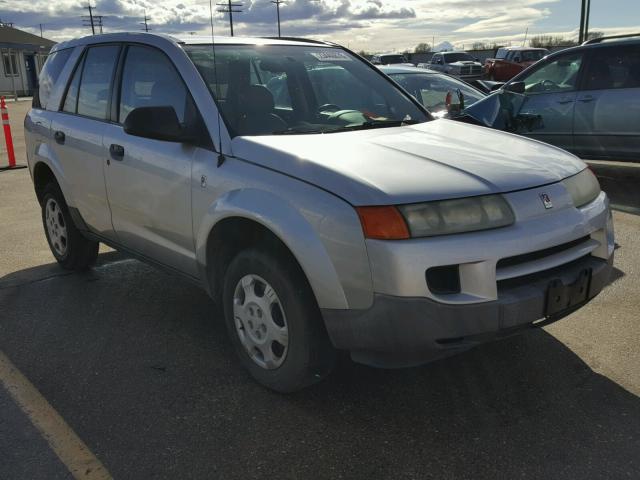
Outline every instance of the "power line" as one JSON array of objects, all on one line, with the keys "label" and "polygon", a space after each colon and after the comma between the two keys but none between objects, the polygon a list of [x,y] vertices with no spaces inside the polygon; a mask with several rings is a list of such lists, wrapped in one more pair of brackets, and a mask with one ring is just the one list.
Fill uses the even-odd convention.
[{"label": "power line", "polygon": [[280,15],[280,4],[285,2],[283,1],[285,0],[270,0],[270,4],[271,3],[276,5],[277,15],[278,35],[278,37],[281,37]]},{"label": "power line", "polygon": [[234,36],[233,25],[233,13],[242,13],[243,10],[239,9],[243,6],[242,3],[232,3],[232,0],[228,0],[228,2],[224,3],[218,3],[217,5],[223,7],[217,10],[218,12],[227,13],[229,14],[230,32],[231,36]]},{"label": "power line", "polygon": [[147,17],[146,12],[146,8],[144,11],[144,21],[139,23],[145,27],[141,28],[146,32],[148,32],[152,29],[148,27],[148,21],[152,20],[150,19],[152,18]]}]

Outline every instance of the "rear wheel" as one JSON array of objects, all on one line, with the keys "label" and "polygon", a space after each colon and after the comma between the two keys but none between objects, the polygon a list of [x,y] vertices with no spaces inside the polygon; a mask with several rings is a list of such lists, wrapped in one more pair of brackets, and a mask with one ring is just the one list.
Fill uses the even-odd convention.
[{"label": "rear wheel", "polygon": [[223,300],[225,319],[231,340],[241,361],[255,379],[264,386],[279,392],[292,392],[303,388],[324,378],[333,368],[337,354],[331,345],[313,294],[303,273],[295,261],[288,254],[249,249],[239,253],[229,265],[224,279]]},{"label": "rear wheel", "polygon": [[91,266],[97,258],[99,243],[83,237],[76,227],[72,220],[66,203],[58,185],[50,182],[43,190],[41,206],[42,206],[42,219],[47,240],[54,257],[63,268],[71,270],[82,270]]}]

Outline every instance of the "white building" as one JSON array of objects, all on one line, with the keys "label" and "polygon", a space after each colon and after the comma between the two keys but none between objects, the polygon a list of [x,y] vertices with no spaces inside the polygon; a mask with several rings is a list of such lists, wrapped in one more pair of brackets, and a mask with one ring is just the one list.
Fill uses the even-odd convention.
[{"label": "white building", "polygon": [[12,27],[6,24],[0,24],[0,95],[32,95],[33,91],[37,85],[39,72],[43,65],[48,53],[55,42]]}]

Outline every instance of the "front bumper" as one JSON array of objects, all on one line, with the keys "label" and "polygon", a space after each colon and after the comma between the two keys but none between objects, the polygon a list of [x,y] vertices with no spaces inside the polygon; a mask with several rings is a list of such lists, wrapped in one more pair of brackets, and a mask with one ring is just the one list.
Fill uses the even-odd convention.
[{"label": "front bumper", "polygon": [[[390,368],[413,366],[461,352],[486,341],[550,323],[567,315],[597,295],[608,282],[613,262],[613,254],[606,260],[592,256],[586,256],[568,264],[524,277],[501,282],[498,286],[498,299],[493,301],[467,304],[446,304],[426,298],[404,297],[376,294],[372,307],[365,310],[334,310],[324,309],[322,312],[329,335],[336,348],[350,350],[354,361],[375,366]],[[592,272],[585,302],[545,318],[547,290],[551,281],[559,279],[568,289],[586,268]]]}]

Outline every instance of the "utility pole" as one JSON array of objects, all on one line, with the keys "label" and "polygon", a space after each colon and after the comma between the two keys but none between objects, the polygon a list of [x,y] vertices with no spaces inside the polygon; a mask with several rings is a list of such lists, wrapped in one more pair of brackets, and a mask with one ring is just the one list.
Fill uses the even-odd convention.
[{"label": "utility pole", "polygon": [[39,25],[40,28],[41,38],[43,38],[43,25],[41,22]]},{"label": "utility pole", "polygon": [[285,0],[270,0],[270,4],[271,3],[276,5],[277,15],[278,35],[278,37],[281,37],[280,15],[280,4],[285,2],[283,1]]},{"label": "utility pole", "polygon": [[145,27],[141,28],[146,32],[148,32],[151,30],[148,26],[148,21],[151,20],[150,18],[146,16],[146,8],[144,11],[144,21],[139,23]]},{"label": "utility pole", "polygon": [[89,13],[88,17],[84,15],[82,18],[84,27],[85,26],[89,26],[90,24],[92,31],[92,35],[95,35],[95,29],[93,11],[92,9],[94,8],[90,3],[85,7],[83,8],[88,9]]},{"label": "utility pole", "polygon": [[218,12],[227,13],[229,14],[230,32],[231,36],[234,36],[233,25],[233,13],[242,13],[241,7],[244,6],[240,3],[232,3],[232,0],[228,0],[228,3],[218,3],[217,5],[223,7],[217,10]]},{"label": "utility pole", "polygon": [[99,28],[99,33],[102,34],[103,32],[103,16],[101,15],[95,15],[94,17],[96,24]]}]

